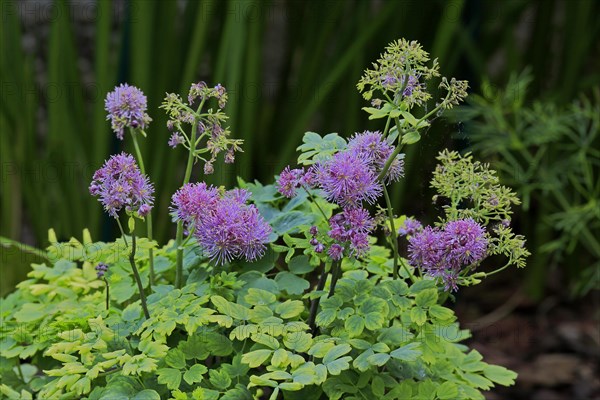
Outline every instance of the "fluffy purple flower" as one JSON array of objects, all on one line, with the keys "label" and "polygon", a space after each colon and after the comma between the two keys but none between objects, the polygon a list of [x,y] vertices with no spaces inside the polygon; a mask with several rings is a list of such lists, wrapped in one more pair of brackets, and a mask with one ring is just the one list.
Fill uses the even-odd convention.
[{"label": "fluffy purple flower", "polygon": [[[381,171],[388,160],[394,152],[394,146],[387,142],[379,131],[372,132],[366,131],[354,135],[348,144],[348,150],[365,157],[378,174]],[[392,162],[385,177],[386,182],[396,181],[403,177],[404,169],[404,163],[403,159],[404,155],[397,155]]]},{"label": "fluffy purple flower", "polygon": [[409,238],[408,252],[411,265],[420,267],[427,271],[439,269],[444,257],[444,247],[441,241],[441,230],[427,226],[419,233]]},{"label": "fluffy purple flower", "polygon": [[147,215],[150,211],[152,207],[154,199],[153,195],[154,189],[147,176],[142,174],[134,159],[131,155],[124,153],[111,156],[100,169],[95,172],[94,176],[89,188],[90,192],[93,196],[98,196],[106,211],[113,217],[117,218],[119,212],[124,206],[127,212],[136,212],[141,216]]},{"label": "fluffy purple flower", "polygon": [[398,232],[400,235],[407,236],[413,236],[418,232],[423,229],[423,228],[422,224],[418,221],[411,217],[407,217],[404,222],[403,225],[398,228]]},{"label": "fluffy purple flower", "polygon": [[99,263],[95,268],[95,269],[97,272],[97,278],[99,279],[103,279],[105,274],[108,270],[108,265],[104,263]]},{"label": "fluffy purple flower", "polygon": [[310,227],[309,232],[313,237],[316,237],[318,233],[318,229],[317,226],[314,225]]},{"label": "fluffy purple flower", "polygon": [[488,242],[485,233],[485,229],[471,218],[448,222],[444,228],[442,239],[450,261],[461,266],[470,264],[481,261],[486,255]]},{"label": "fluffy purple flower", "polygon": [[325,248],[323,244],[322,243],[319,243],[314,247],[314,251],[317,253],[321,253],[323,252]]},{"label": "fluffy purple flower", "polygon": [[264,255],[271,229],[268,224],[262,217],[255,205],[248,205],[240,201],[239,193],[224,196],[211,208],[203,210],[206,214],[201,218],[195,234],[198,241],[208,256],[219,265],[229,262],[234,258],[244,257],[250,262]]},{"label": "fluffy purple flower", "polygon": [[151,119],[146,112],[147,106],[147,101],[146,97],[141,90],[136,87],[126,84],[122,84],[106,95],[105,102],[105,109],[108,113],[107,118],[111,120],[111,125],[113,130],[119,139],[123,139],[124,128],[128,127],[136,129],[145,129],[151,121]]},{"label": "fluffy purple flower", "polygon": [[288,165],[281,173],[277,181],[277,189],[280,193],[286,197],[291,198],[296,195],[296,189],[300,187],[302,178],[304,174],[304,169],[290,169]]},{"label": "fluffy purple flower", "polygon": [[486,257],[488,241],[483,227],[472,219],[466,219],[448,222],[443,229],[429,227],[429,226],[409,237],[408,253],[411,265],[421,268],[431,276],[441,278],[445,284],[446,289],[456,290],[458,277],[462,268],[482,260]]},{"label": "fluffy purple flower", "polygon": [[177,219],[183,221],[187,225],[191,224],[196,225],[201,218],[207,215],[208,211],[214,208],[219,200],[219,194],[217,189],[211,186],[207,186],[205,182],[186,184],[172,196],[172,203],[171,210]]},{"label": "fluffy purple flower", "polygon": [[350,240],[350,246],[351,254],[355,257],[359,257],[363,255],[368,251],[370,247],[368,239],[368,234],[363,232],[356,232],[351,235]]},{"label": "fluffy purple flower", "polygon": [[369,249],[368,234],[376,225],[366,209],[358,208],[352,209],[346,209],[341,213],[335,215],[330,218],[329,222],[331,230],[327,234],[333,239],[342,243],[349,243],[350,253],[356,257],[363,255]]},{"label": "fluffy purple flower", "polygon": [[337,244],[332,244],[329,249],[328,252],[329,257],[333,260],[339,260],[342,258],[344,249],[341,245]]},{"label": "fluffy purple flower", "polygon": [[181,144],[185,142],[185,138],[178,132],[173,132],[168,142],[168,145],[173,148],[174,148],[180,144]]},{"label": "fluffy purple flower", "polygon": [[382,192],[382,188],[381,183],[377,181],[377,175],[370,166],[367,158],[360,154],[355,152],[346,150],[337,153],[331,158],[325,162],[317,166],[316,175],[316,179],[325,193],[328,200],[335,202],[343,206],[358,207],[364,201],[371,204],[375,202]]}]

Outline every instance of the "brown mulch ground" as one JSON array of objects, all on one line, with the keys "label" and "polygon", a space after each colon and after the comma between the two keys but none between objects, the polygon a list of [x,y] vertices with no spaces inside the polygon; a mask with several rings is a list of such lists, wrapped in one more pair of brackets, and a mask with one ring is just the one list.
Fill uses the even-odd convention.
[{"label": "brown mulch ground", "polygon": [[572,299],[560,288],[548,291],[540,301],[534,302],[517,281],[490,280],[478,286],[462,290],[457,300],[456,309],[462,326],[471,330],[473,335],[468,344],[482,353],[486,362],[501,364],[519,373],[516,385],[509,388],[497,388],[486,396],[488,400],[591,400],[600,399],[600,292],[593,292],[581,299]]}]

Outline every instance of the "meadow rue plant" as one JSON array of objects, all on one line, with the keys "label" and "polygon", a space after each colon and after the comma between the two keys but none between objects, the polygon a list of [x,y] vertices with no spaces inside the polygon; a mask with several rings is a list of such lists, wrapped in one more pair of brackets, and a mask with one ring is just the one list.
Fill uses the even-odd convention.
[{"label": "meadow rue plant", "polygon": [[[177,226],[175,239],[163,245],[135,234],[136,220],[150,217],[154,190],[139,161],[124,153],[112,156],[94,175],[89,189],[121,227],[122,238],[110,243],[94,242],[86,230],[82,239],[59,243],[50,229],[46,263],[33,265],[29,278],[2,302],[0,350],[0,393],[10,399],[230,399],[484,399],[483,392],[497,385],[513,385],[516,373],[483,361],[481,354],[460,343],[471,335],[460,327],[451,308],[445,305],[453,292],[513,265],[523,268],[527,254],[524,238],[511,231],[511,207],[519,202],[511,190],[501,185],[493,170],[465,155],[443,150],[431,181],[436,206],[442,204],[442,214],[432,223],[395,215],[386,187],[403,178],[403,148],[422,139],[433,119],[465,98],[466,82],[442,78],[440,88],[446,92],[433,107],[425,107],[436,95],[429,92],[427,83],[438,76],[438,67],[418,43],[402,40],[392,43],[357,85],[372,106],[364,109],[372,119],[382,119],[382,131],[355,133],[347,140],[334,133],[323,136],[306,132],[296,167],[285,167],[274,185],[239,181],[239,188],[228,189],[190,181],[194,167],[211,174],[218,167],[219,153],[225,163],[233,162],[242,142],[230,138],[225,111],[227,92],[222,85],[192,84],[185,103],[178,95],[168,94],[161,107],[168,113],[169,147],[187,150],[187,165],[181,188],[172,195],[170,212]],[[128,105],[109,109],[115,115],[140,99],[140,92],[129,88],[130,93],[108,96]],[[134,138],[144,128],[122,119]],[[503,255],[507,264],[494,269],[489,264],[500,259]],[[127,234],[119,221],[124,215],[128,218]]]},{"label": "meadow rue plant", "polygon": [[[147,108],[147,99],[143,92],[138,88],[125,83],[118,86],[111,92],[107,94],[105,101],[105,110],[108,112],[107,119],[111,121],[112,128],[119,140],[123,140],[124,130],[126,127],[130,132],[136,155],[137,160],[142,174],[146,174],[143,158],[137,139],[138,134],[146,136],[145,130],[152,120],[146,112]],[[149,240],[153,240],[153,225],[150,205],[142,205],[141,213],[146,217],[147,227],[147,235]],[[154,264],[153,249],[149,248],[150,275],[150,283],[153,284],[154,280]]]}]

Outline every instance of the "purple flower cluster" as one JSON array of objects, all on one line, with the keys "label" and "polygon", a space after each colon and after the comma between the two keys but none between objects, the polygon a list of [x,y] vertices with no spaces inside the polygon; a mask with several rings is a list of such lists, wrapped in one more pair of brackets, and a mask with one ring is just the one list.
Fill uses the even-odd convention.
[{"label": "purple flower cluster", "polygon": [[330,218],[329,223],[331,230],[327,233],[330,237],[340,243],[346,244],[350,251],[350,255],[357,257],[364,255],[369,248],[368,235],[374,228],[375,224],[368,211],[362,208],[352,208],[350,209],[345,209],[340,213],[335,215]]},{"label": "purple flower cluster", "polygon": [[279,192],[286,197],[289,198],[295,197],[297,189],[302,186],[303,178],[306,173],[303,168],[297,169],[290,169],[288,165],[281,173],[277,181],[276,186]]},{"label": "purple flower cluster", "polygon": [[223,264],[235,258],[243,257],[249,261],[256,260],[264,255],[271,228],[258,211],[255,205],[246,204],[250,196],[248,190],[236,189],[222,193],[217,189],[204,183],[186,184],[174,194],[172,200],[172,210],[176,218],[183,221],[189,227],[193,226],[195,230],[195,237],[210,259],[214,260],[218,264]]},{"label": "purple flower cluster", "polygon": [[[350,151],[363,156],[368,160],[370,166],[378,173],[382,170],[384,166],[394,151],[394,146],[387,142],[380,132],[365,131],[365,132],[354,135],[347,145]],[[394,181],[398,181],[404,175],[404,166],[403,155],[397,155],[392,162],[389,169],[386,174],[385,178],[387,183]]]},{"label": "purple flower cluster", "polygon": [[105,209],[112,217],[117,218],[119,212],[124,206],[127,212],[137,212],[140,217],[144,217],[151,211],[154,199],[153,195],[154,189],[147,176],[142,174],[132,155],[125,153],[111,156],[100,169],[95,172],[89,188],[90,193],[94,196],[98,196]]},{"label": "purple flower cluster", "polygon": [[105,274],[108,270],[108,265],[104,263],[99,263],[95,268],[95,269],[97,272],[97,278],[99,279],[103,279]]},{"label": "purple flower cluster", "polygon": [[372,205],[382,193],[383,189],[381,183],[377,179],[377,174],[375,170],[370,167],[370,160],[362,154],[349,149],[337,153],[328,160],[322,163],[316,165],[315,173],[316,181],[325,193],[328,200],[335,202],[344,207],[359,207],[364,201]]},{"label": "purple flower cluster", "polygon": [[484,259],[487,254],[488,241],[483,227],[472,219],[466,219],[448,222],[442,229],[428,226],[410,237],[408,251],[411,265],[422,269],[431,276],[438,277],[444,281],[447,289],[457,290],[457,279],[462,267],[477,263]]},{"label": "purple flower cluster", "polygon": [[[317,163],[306,171],[304,168],[292,169],[288,166],[281,173],[277,182],[278,191],[287,198],[295,197],[298,187],[322,189],[327,199],[342,206],[343,211],[330,219],[329,224],[331,229],[328,234],[336,243],[328,248],[328,254],[333,259],[339,259],[347,248],[348,254],[356,257],[364,254],[369,249],[368,234],[376,225],[367,211],[362,207],[364,202],[372,205],[383,192],[383,184],[378,180],[378,176],[394,152],[394,147],[378,132],[366,131],[352,136],[346,149],[338,152],[325,161]],[[399,154],[392,161],[384,179],[386,182],[395,181],[403,176],[403,158]],[[322,252],[324,248],[313,235],[311,242],[316,252]]]},{"label": "purple flower cluster", "polygon": [[192,106],[197,99],[206,100],[211,97],[217,98],[219,108],[223,109],[227,103],[228,97],[226,89],[221,84],[217,84],[214,88],[209,87],[205,82],[201,81],[202,82],[195,83],[191,85],[188,95],[188,103]]},{"label": "purple flower cluster", "polygon": [[173,132],[168,142],[168,145],[172,148],[174,148],[181,144],[185,143],[185,139],[183,135],[181,133],[177,132]]},{"label": "purple flower cluster", "polygon": [[127,127],[137,129],[145,129],[152,120],[146,112],[147,106],[147,101],[146,97],[141,90],[136,87],[126,84],[122,84],[116,87],[113,91],[108,93],[105,102],[105,110],[108,112],[107,119],[111,120],[111,125],[113,130],[119,139],[123,140],[124,129]]},{"label": "purple flower cluster", "polygon": [[190,183],[185,185],[176,192],[172,197],[172,206],[171,210],[177,219],[183,221],[186,226],[194,225],[198,221],[206,214],[206,211],[214,208],[219,200],[219,193],[216,188],[207,186],[203,181],[198,183]]},{"label": "purple flower cluster", "polygon": [[411,217],[407,217],[409,218],[406,218],[403,224],[398,229],[398,233],[403,236],[413,236],[423,229],[423,228],[422,224],[418,221]]}]

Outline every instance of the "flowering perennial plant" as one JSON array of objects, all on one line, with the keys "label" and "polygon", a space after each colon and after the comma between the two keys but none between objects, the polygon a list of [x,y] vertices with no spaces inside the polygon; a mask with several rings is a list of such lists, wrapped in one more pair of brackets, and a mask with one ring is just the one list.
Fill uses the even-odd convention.
[{"label": "flowering perennial plant", "polygon": [[[239,181],[240,188],[229,189],[191,181],[194,165],[212,174],[222,153],[225,164],[233,162],[242,142],[230,137],[224,112],[228,93],[222,85],[192,84],[185,103],[179,95],[168,94],[161,107],[168,113],[169,147],[187,150],[187,164],[181,188],[172,195],[170,211],[177,228],[175,239],[161,246],[151,238],[153,189],[145,173],[137,139],[147,125],[146,100],[140,90],[123,84],[107,97],[107,111],[118,136],[129,128],[138,160],[125,153],[112,156],[94,175],[89,189],[120,226],[121,240],[94,243],[86,230],[82,239],[60,244],[50,229],[46,263],[33,265],[29,278],[2,302],[0,347],[0,394],[11,399],[162,399],[189,400],[380,399],[384,400],[429,399],[484,400],[483,392],[497,385],[513,385],[516,373],[483,361],[481,354],[459,343],[470,336],[445,304],[455,289],[473,284],[512,265],[522,267],[528,254],[522,237],[511,232],[511,206],[519,203],[511,190],[500,185],[494,172],[468,155],[443,151],[433,175],[434,203],[443,205],[443,214],[430,225],[395,213],[386,188],[404,177],[403,148],[421,140],[431,121],[464,98],[467,82],[440,79],[446,95],[431,108],[424,106],[435,95],[427,91],[429,81],[439,76],[437,61],[428,66],[429,56],[418,43],[402,40],[392,43],[357,85],[372,106],[364,109],[372,119],[385,121],[382,131],[356,133],[347,140],[334,133],[322,137],[314,132],[305,133],[297,168],[285,167],[274,186]],[[490,271],[486,258],[493,255],[508,258],[505,266]],[[136,235],[136,219],[146,218],[148,238]],[[119,220],[128,217],[127,233]]]}]

